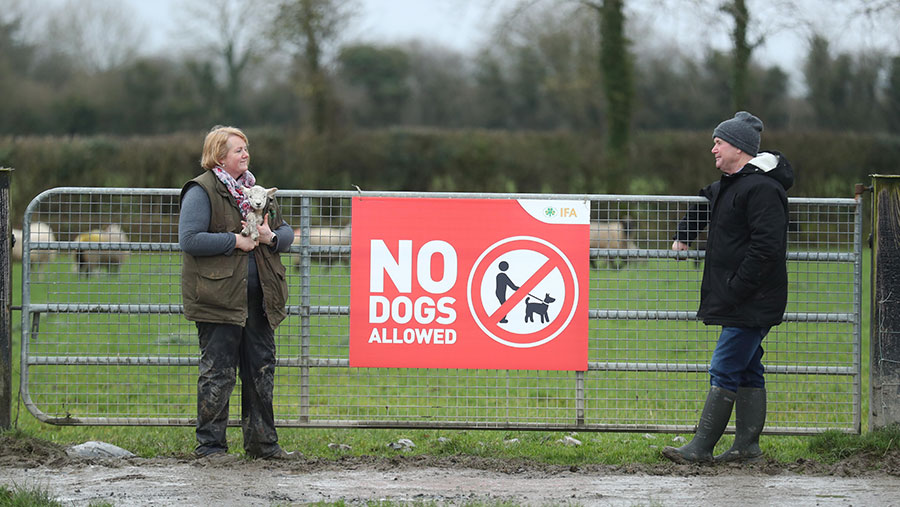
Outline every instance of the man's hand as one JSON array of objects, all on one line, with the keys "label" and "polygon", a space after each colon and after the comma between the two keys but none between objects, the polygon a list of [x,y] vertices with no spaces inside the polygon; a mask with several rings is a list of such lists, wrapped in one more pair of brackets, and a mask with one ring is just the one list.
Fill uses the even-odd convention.
[{"label": "man's hand", "polygon": [[689,245],[680,241],[676,240],[672,243],[671,249],[674,251],[686,251],[690,249]]}]

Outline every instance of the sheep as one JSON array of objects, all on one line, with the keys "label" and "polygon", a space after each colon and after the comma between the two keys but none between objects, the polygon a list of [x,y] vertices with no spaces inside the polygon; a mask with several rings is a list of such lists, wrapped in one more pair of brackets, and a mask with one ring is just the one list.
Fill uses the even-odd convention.
[{"label": "sheep", "polygon": [[[81,274],[89,275],[105,266],[108,272],[116,272],[126,260],[129,254],[125,251],[103,250],[87,250],[77,249],[75,254],[77,270]],[[78,235],[75,240],[76,242],[107,243],[126,243],[130,240],[118,224],[111,224],[103,229],[97,229]]]},{"label": "sheep", "polygon": [[[341,227],[319,226],[315,227],[311,227],[309,232],[310,236],[309,241],[311,246],[329,246],[334,247],[345,246],[349,246],[351,241],[351,232],[350,225]],[[329,266],[335,263],[347,263],[350,259],[346,256],[336,252],[311,253],[311,259],[325,264]],[[295,239],[294,244],[300,245],[301,235],[301,229],[297,228],[294,232]],[[299,267],[300,261],[300,257],[298,256],[294,266]]]},{"label": "sheep", "polygon": [[[56,242],[56,237],[51,228],[48,224],[41,222],[35,222],[31,224],[30,233],[30,243],[39,242]],[[13,234],[16,240],[11,252],[11,257],[13,261],[21,261],[23,258],[23,244],[24,234],[22,230],[18,229],[13,229]],[[30,257],[31,262],[36,263],[46,263],[52,261],[56,255],[56,251],[46,250],[32,250]]]},{"label": "sheep", "polygon": [[[621,221],[606,221],[604,222],[592,221],[590,225],[590,249],[636,249],[637,247],[630,239],[631,227],[631,223],[628,219]],[[610,256],[608,260],[609,265],[617,269],[624,267],[628,261],[627,256],[621,257],[614,257]],[[597,267],[599,259],[592,259],[592,266]]]},{"label": "sheep", "polygon": [[246,224],[240,233],[244,236],[249,236],[252,240],[256,241],[259,236],[258,228],[264,221],[263,210],[268,202],[268,199],[276,193],[277,187],[266,189],[258,184],[251,187],[242,187],[244,196],[248,199],[251,210],[247,215],[245,220]]}]

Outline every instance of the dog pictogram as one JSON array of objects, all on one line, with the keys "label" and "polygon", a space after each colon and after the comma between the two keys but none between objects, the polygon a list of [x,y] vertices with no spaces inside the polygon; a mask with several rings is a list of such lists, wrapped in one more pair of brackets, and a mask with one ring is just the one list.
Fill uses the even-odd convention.
[{"label": "dog pictogram", "polygon": [[[549,322],[548,311],[550,304],[556,301],[548,292],[543,300],[542,300],[531,294],[525,300],[526,309],[525,318],[525,322],[534,322],[533,314],[538,314],[540,318],[541,323]],[[538,302],[530,303],[530,297],[535,297]]]}]

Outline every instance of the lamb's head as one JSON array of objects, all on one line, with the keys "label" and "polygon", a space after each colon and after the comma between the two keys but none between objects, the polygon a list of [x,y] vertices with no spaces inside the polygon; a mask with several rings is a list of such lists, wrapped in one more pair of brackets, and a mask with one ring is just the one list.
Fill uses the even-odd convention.
[{"label": "lamb's head", "polygon": [[255,185],[252,187],[243,187],[244,196],[247,198],[252,209],[257,210],[262,210],[265,206],[269,197],[273,196],[278,189],[275,187],[267,189],[259,185]]}]

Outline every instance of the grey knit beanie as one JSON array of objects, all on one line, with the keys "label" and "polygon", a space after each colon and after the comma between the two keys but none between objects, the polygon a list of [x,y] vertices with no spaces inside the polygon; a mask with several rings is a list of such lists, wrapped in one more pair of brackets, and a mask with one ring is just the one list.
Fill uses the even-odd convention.
[{"label": "grey knit beanie", "polygon": [[763,130],[763,122],[755,116],[745,111],[741,111],[735,114],[734,118],[721,122],[714,130],[712,136],[714,138],[718,137],[747,153],[753,156],[758,154],[760,142],[760,134]]}]

